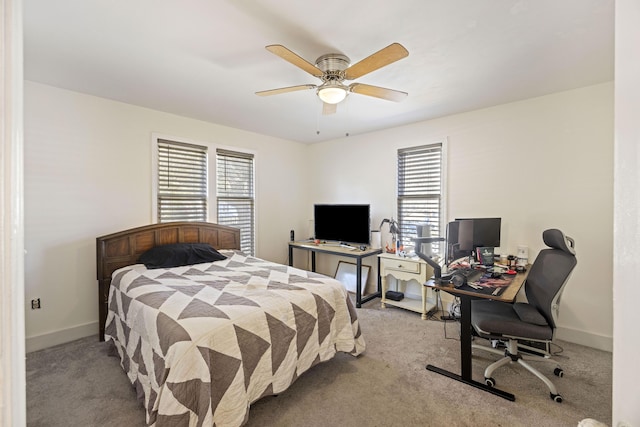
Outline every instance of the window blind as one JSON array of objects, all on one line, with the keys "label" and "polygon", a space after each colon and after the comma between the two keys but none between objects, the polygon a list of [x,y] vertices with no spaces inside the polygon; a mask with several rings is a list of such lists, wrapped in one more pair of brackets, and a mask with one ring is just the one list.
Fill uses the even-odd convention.
[{"label": "window blind", "polygon": [[217,197],[217,209],[218,223],[238,228],[241,232],[241,251],[253,255],[255,248],[255,231],[254,192],[254,156],[251,154],[218,149],[216,153]]},{"label": "window blind", "polygon": [[200,146],[178,142],[159,139],[157,143],[158,155],[158,175],[157,214],[159,222],[184,221],[207,221],[207,147]]},{"label": "window blind", "polygon": [[[398,178],[397,199],[398,219],[400,239],[403,245],[414,245],[413,238],[417,237],[415,225],[429,223],[431,227],[431,237],[441,237],[442,185],[442,143],[428,145],[403,149],[398,150]],[[434,254],[440,254],[440,244],[434,242],[432,249]]]}]

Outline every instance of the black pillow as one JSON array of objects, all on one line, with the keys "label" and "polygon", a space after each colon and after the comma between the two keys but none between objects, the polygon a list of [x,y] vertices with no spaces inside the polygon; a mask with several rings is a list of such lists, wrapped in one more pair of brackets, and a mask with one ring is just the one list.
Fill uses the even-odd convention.
[{"label": "black pillow", "polygon": [[205,243],[177,243],[158,246],[150,249],[140,256],[139,262],[144,264],[148,269],[163,268],[168,268],[222,260],[227,258],[221,254],[211,246]]}]

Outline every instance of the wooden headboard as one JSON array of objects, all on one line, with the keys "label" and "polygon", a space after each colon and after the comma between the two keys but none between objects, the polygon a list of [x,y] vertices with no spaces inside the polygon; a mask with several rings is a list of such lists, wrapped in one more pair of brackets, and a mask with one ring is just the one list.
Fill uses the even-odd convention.
[{"label": "wooden headboard", "polygon": [[99,237],[96,239],[97,251],[97,277],[99,284],[99,338],[103,342],[106,320],[109,289],[112,273],[122,267],[138,263],[139,256],[150,248],[161,245],[176,243],[207,243],[216,249],[240,249],[240,230],[235,228],[206,222],[171,222],[147,225]]}]

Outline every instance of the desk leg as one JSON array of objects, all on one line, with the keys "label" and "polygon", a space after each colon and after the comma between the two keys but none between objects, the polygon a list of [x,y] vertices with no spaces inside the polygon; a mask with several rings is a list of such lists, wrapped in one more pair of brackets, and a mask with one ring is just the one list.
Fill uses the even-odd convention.
[{"label": "desk leg", "polygon": [[461,302],[461,316],[460,320],[461,324],[460,350],[461,356],[461,376],[429,364],[426,369],[440,374],[488,392],[511,401],[515,401],[515,395],[489,386],[483,383],[477,382],[472,379],[472,362],[471,339],[471,298],[466,296],[460,296]]},{"label": "desk leg", "polygon": [[386,275],[383,277],[381,277],[381,289],[380,293],[381,301],[381,308],[386,308],[386,292],[388,288],[388,279]]},{"label": "desk leg", "polygon": [[314,272],[316,271],[316,254],[313,250],[311,253],[311,260],[312,262],[311,271]]},{"label": "desk leg", "polygon": [[361,289],[362,285],[361,281],[362,277],[362,259],[357,257],[356,262],[356,266],[357,264],[356,271],[356,308],[361,308],[362,303],[361,298],[362,294]]},{"label": "desk leg", "polygon": [[377,264],[378,274],[377,289],[377,293],[381,295],[381,274],[380,276],[381,268],[381,264],[380,257],[377,257]]},{"label": "desk leg", "polygon": [[[357,300],[356,305],[357,308],[361,308],[361,305],[373,299],[381,296],[381,278],[379,273],[380,271],[380,258],[378,258],[377,264],[378,270],[377,291],[371,294],[361,297],[361,293],[362,289],[360,287],[360,291],[355,299]],[[357,270],[361,275],[361,259],[357,259]],[[357,281],[361,284],[361,279]]]},{"label": "desk leg", "polygon": [[289,266],[293,266],[293,247],[291,246],[289,246],[289,251],[288,264]]},{"label": "desk leg", "polygon": [[471,342],[472,338],[471,333],[471,299],[467,297],[461,297],[461,324],[460,343],[461,365],[461,374],[462,378],[472,380],[472,351]]}]

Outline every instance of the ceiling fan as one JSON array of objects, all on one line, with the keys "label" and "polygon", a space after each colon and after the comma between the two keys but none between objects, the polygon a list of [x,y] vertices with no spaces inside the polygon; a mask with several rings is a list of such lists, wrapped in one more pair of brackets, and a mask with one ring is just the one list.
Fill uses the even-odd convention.
[{"label": "ceiling fan", "polygon": [[335,113],[337,104],[344,100],[350,92],[398,102],[402,100],[407,96],[406,92],[359,83],[344,84],[344,80],[353,80],[408,56],[408,51],[400,43],[393,43],[351,66],[350,59],[343,54],[331,53],[320,56],[313,65],[282,45],[272,45],[266,46],[267,50],[323,81],[320,85],[306,84],[256,92],[260,96],[267,96],[302,90],[316,89],[317,96],[323,101],[323,114]]}]

